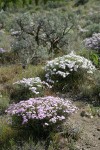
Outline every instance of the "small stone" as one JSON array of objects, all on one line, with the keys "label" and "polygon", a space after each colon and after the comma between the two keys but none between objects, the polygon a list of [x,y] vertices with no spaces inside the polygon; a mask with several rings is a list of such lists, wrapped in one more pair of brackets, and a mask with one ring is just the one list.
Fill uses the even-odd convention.
[{"label": "small stone", "polygon": [[100,111],[98,114],[98,117],[100,117]]},{"label": "small stone", "polygon": [[92,119],[93,117],[91,114],[90,118]]},{"label": "small stone", "polygon": [[100,131],[100,128],[98,126],[97,131]]},{"label": "small stone", "polygon": [[91,114],[86,112],[85,115],[86,117],[91,118],[93,117]]},{"label": "small stone", "polygon": [[78,150],[80,150],[80,146],[77,145],[76,148]]},{"label": "small stone", "polygon": [[91,148],[90,144],[89,146],[88,144],[87,148]]},{"label": "small stone", "polygon": [[97,135],[93,134],[94,137]]},{"label": "small stone", "polygon": [[83,111],[79,114],[83,117],[85,116],[85,111]]},{"label": "small stone", "polygon": [[91,115],[92,114],[85,111],[82,111],[80,115],[83,117],[91,118],[92,120],[93,116]]},{"label": "small stone", "polygon": [[82,148],[82,150],[88,150],[86,148]]}]

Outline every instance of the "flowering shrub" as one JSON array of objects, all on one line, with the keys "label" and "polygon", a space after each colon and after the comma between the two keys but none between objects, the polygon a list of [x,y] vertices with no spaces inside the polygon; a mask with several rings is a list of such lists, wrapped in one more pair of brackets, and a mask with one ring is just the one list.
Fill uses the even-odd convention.
[{"label": "flowering shrub", "polygon": [[2,48],[0,48],[0,53],[3,53],[7,51]]},{"label": "flowering shrub", "polygon": [[[76,79],[78,75],[81,71],[81,70],[85,72],[86,73],[93,73],[94,69],[95,71],[95,66],[93,66],[91,61],[90,61],[85,58],[75,54],[72,51],[70,54],[62,56],[62,57],[55,58],[55,59],[48,62],[47,63],[45,67],[46,75],[45,75],[47,82],[51,83],[52,84],[58,83],[63,81],[64,80],[64,84],[66,84],[68,83],[65,83],[66,79],[67,78],[71,76],[71,81],[72,79],[73,81],[74,77],[73,78],[72,75],[73,75],[77,74],[75,80]],[[83,77],[83,74],[82,75]],[[81,76],[80,77],[81,79]]]},{"label": "flowering shrub", "polygon": [[87,38],[84,40],[85,44],[86,47],[97,51],[99,52],[100,50],[100,33],[97,33],[93,34],[94,35],[90,38]]},{"label": "flowering shrub", "polygon": [[38,129],[40,125],[41,126],[44,127],[52,125],[60,122],[60,123],[64,121],[69,114],[71,114],[77,110],[77,106],[76,108],[70,101],[62,99],[58,97],[47,96],[47,97],[30,98],[29,100],[25,101],[20,101],[19,103],[15,104],[11,104],[7,110],[6,109],[7,114],[12,116],[12,120],[14,116],[21,119],[21,122],[19,122],[23,125],[27,125],[28,124],[34,127],[38,125]]},{"label": "flowering shrub", "polygon": [[14,85],[13,90],[10,96],[11,101],[18,102],[22,100],[26,100],[31,97],[43,96],[44,94],[45,88],[51,88],[51,86],[47,83],[44,81],[40,81],[42,80],[38,77],[34,77],[36,78],[24,78],[21,80],[14,83],[13,83]]},{"label": "flowering shrub", "polygon": [[34,77],[36,78],[26,78],[28,79],[24,78],[21,80],[14,83],[14,84],[18,84],[20,86],[27,88],[33,92],[35,94],[39,94],[39,91],[43,90],[43,89],[45,86],[50,87],[49,84],[44,81],[40,81],[42,80],[38,77]]}]

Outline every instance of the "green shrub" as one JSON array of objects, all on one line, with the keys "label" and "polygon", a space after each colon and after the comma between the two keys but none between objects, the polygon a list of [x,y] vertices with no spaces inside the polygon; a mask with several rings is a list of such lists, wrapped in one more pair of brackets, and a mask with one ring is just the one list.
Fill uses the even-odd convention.
[{"label": "green shrub", "polygon": [[39,97],[44,95],[44,93],[45,89],[50,88],[49,84],[43,81],[40,81],[42,80],[38,77],[34,77],[36,78],[24,78],[21,80],[14,83],[15,87],[10,95],[11,101],[18,102],[21,100],[25,100],[30,98],[31,97]]}]

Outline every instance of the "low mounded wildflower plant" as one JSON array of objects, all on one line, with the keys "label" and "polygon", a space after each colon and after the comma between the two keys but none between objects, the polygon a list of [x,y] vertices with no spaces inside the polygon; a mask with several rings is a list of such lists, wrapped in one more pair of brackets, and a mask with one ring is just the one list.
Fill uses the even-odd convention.
[{"label": "low mounded wildflower plant", "polygon": [[7,51],[5,49],[1,48],[0,49],[0,53],[5,53]]},{"label": "low mounded wildflower plant", "polygon": [[[83,76],[84,72],[86,74],[90,73],[90,74],[94,72],[95,71],[95,67],[90,60],[87,59],[81,56],[74,54],[74,52],[71,52],[70,54],[62,56],[62,57],[55,58],[54,60],[48,61],[45,67],[44,67],[46,74],[45,73],[46,81],[52,85],[53,85],[57,84],[56,85],[63,82],[64,84],[63,86],[62,84],[62,89],[64,85],[67,84],[67,81],[69,82],[70,81],[77,80]],[[65,79],[69,79],[67,80]],[[61,86],[59,87],[61,88]],[[79,75],[79,78],[78,77]],[[71,85],[71,82],[70,83]]]},{"label": "low mounded wildflower plant", "polygon": [[21,80],[14,83],[15,90],[14,88],[14,90],[11,94],[11,99],[14,99],[15,101],[15,98],[18,103],[20,100],[26,100],[31,97],[36,97],[43,96],[44,92],[46,88],[51,88],[51,86],[47,83],[45,81],[41,81],[40,77],[36,77],[34,78],[24,78]]},{"label": "low mounded wildflower plant", "polygon": [[[48,129],[48,127],[53,127],[53,125],[58,125],[58,124],[63,122],[69,115],[77,111],[77,107],[72,104],[71,101],[62,99],[62,98],[50,96],[45,96],[47,97],[30,98],[29,100],[25,101],[20,101],[19,103],[15,104],[11,104],[7,110],[6,111],[7,114],[12,116],[12,125],[14,122],[15,126],[17,123],[18,125],[23,127],[27,126],[32,128],[33,131],[35,128],[35,133],[36,131],[37,127],[39,132],[40,130],[38,129],[42,129],[41,131],[45,129]],[[13,121],[18,120],[15,122]],[[16,118],[18,119],[15,119]],[[19,120],[21,121],[18,121]]]},{"label": "low mounded wildflower plant", "polygon": [[100,53],[100,33],[94,33],[92,37],[88,38],[87,37],[84,41],[86,47],[90,49],[95,50],[99,53]]},{"label": "low mounded wildflower plant", "polygon": [[40,91],[46,86],[50,88],[50,85],[44,81],[41,81],[40,77],[37,77],[33,78],[24,78],[21,80],[14,83],[14,84],[18,84],[20,87],[24,87],[29,89],[30,90],[35,94],[39,94],[39,90]]}]

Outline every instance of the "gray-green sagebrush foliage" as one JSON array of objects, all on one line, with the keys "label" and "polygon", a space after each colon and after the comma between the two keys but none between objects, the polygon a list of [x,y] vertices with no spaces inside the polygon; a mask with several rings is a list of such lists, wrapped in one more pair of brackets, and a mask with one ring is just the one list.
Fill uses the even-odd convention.
[{"label": "gray-green sagebrush foliage", "polygon": [[92,10],[89,12],[90,13],[85,16],[84,17],[83,21],[84,19],[83,24],[81,24],[83,31],[82,36],[83,38],[90,37],[95,33],[100,33],[100,15],[99,11],[92,11]]},{"label": "gray-green sagebrush foliage", "polygon": [[[12,48],[15,52],[19,53],[19,55],[21,59],[22,62],[23,60],[25,64],[30,63],[30,62],[34,56],[38,56],[41,57],[44,53],[50,57],[60,52],[63,48],[65,51],[68,44],[68,37],[70,36],[70,32],[74,26],[75,22],[73,14],[68,14],[57,11],[52,11],[54,12],[38,12],[33,14],[27,13],[25,13],[17,18],[16,19],[16,27],[11,33],[11,35],[15,37],[15,39]],[[43,54],[41,53],[44,51],[45,51]]]}]

